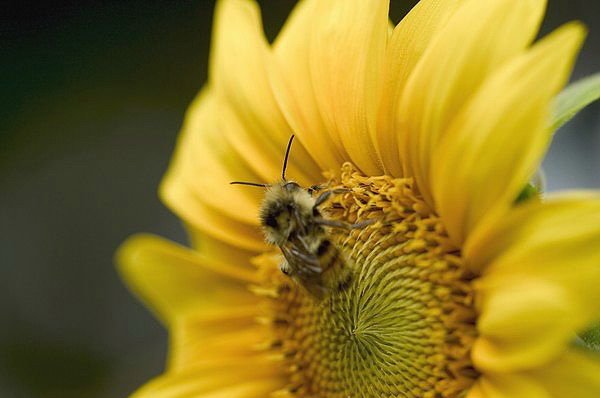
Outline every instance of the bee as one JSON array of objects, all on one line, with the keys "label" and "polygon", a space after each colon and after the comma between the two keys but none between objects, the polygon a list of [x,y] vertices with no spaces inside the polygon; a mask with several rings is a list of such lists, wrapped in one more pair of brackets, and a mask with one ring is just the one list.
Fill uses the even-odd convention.
[{"label": "bee", "polygon": [[334,194],[350,192],[344,189],[326,190],[316,197],[312,194],[322,189],[317,186],[303,188],[298,183],[286,179],[285,173],[294,136],[292,135],[288,143],[282,168],[281,181],[273,184],[262,184],[236,181],[230,183],[262,187],[267,188],[260,210],[260,220],[267,243],[279,247],[285,260],[280,266],[281,271],[302,286],[316,298],[321,299],[334,290],[342,291],[348,287],[352,279],[352,268],[344,254],[330,238],[327,228],[342,228],[346,229],[361,228],[372,223],[370,221],[354,224],[325,218],[319,208]]}]

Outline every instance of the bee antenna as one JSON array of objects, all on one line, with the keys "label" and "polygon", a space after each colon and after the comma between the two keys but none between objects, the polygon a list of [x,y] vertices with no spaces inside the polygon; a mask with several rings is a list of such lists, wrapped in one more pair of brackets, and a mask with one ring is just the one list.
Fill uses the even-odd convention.
[{"label": "bee antenna", "polygon": [[282,180],[285,181],[286,181],[286,177],[285,176],[288,160],[290,151],[291,151],[292,142],[293,142],[295,136],[293,135],[292,134],[288,142],[287,148],[285,154],[282,171]]},{"label": "bee antenna", "polygon": [[254,183],[252,182],[232,181],[234,182],[230,182],[230,185],[244,185],[260,187],[266,188],[271,186],[267,184]]}]

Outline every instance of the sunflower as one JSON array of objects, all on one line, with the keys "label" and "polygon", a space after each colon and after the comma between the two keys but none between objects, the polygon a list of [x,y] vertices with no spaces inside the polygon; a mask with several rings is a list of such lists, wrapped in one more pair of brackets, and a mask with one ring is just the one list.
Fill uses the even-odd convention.
[{"label": "sunflower", "polygon": [[[170,351],[166,372],[139,389],[133,397],[242,397],[425,397],[600,397],[600,359],[573,344],[576,335],[600,317],[600,196],[591,192],[572,192],[542,198],[539,193],[522,194],[538,168],[557,124],[598,95],[570,102],[552,119],[556,96],[566,82],[586,31],[579,23],[569,23],[534,43],[545,9],[545,0],[421,0],[396,27],[389,23],[387,0],[301,0],[272,46],[264,37],[258,6],[251,0],[222,0],[217,3],[208,82],[189,108],[174,158],[159,191],[163,201],[186,223],[192,249],[150,235],[132,236],[117,253],[120,271],[131,288],[170,329]],[[303,186],[322,185],[337,192],[322,208],[329,219],[353,223],[375,219],[361,228],[330,232],[330,239],[343,254],[352,276],[348,284],[318,300],[280,271],[281,253],[265,243],[258,216],[264,192],[259,188],[228,185],[235,179],[267,184],[279,180],[286,143],[293,133],[298,138],[291,152],[287,175]]]}]

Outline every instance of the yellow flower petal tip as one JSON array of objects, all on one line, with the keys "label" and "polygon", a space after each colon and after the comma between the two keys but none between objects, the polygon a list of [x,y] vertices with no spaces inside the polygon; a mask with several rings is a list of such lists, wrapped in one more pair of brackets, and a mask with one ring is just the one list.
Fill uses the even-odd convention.
[{"label": "yellow flower petal tip", "polygon": [[[600,397],[600,360],[571,348],[572,337],[595,321],[600,313],[600,206],[597,193],[516,200],[537,170],[550,141],[554,98],[568,79],[587,29],[573,21],[534,43],[546,6],[545,0],[422,0],[397,26],[390,29],[387,0],[301,0],[272,46],[265,38],[256,1],[219,0],[216,9],[208,83],[189,108],[172,162],[160,188],[160,197],[183,221],[190,235],[191,249],[151,235],[136,235],[125,242],[115,257],[124,280],[167,326],[171,337],[167,371],[134,393],[135,398],[190,396],[198,397],[375,398],[386,396],[417,398]],[[578,109],[592,97],[587,95],[569,107]],[[256,186],[230,185],[233,180]],[[573,109],[562,109],[561,120]]]},{"label": "yellow flower petal tip", "polygon": [[134,281],[138,272],[139,267],[144,263],[143,257],[147,250],[155,250],[155,243],[160,242],[162,238],[149,234],[144,234],[140,233],[129,237],[118,249],[115,255],[115,262],[121,276],[127,281],[131,281],[135,285]]},{"label": "yellow flower petal tip", "polygon": [[[115,261],[120,275],[127,284],[134,294],[157,311],[160,318],[164,320],[166,315],[158,302],[162,301],[164,297],[161,292],[155,293],[156,286],[153,279],[156,279],[156,273],[160,271],[160,262],[159,258],[161,251],[173,244],[157,236],[149,234],[137,234],[128,238],[118,249],[115,257]],[[169,267],[167,262],[164,267]]]},{"label": "yellow flower petal tip", "polygon": [[[219,260],[216,256],[199,253],[156,236],[141,234],[129,238],[118,251],[116,258],[120,274],[137,296],[155,310],[163,322],[171,323],[187,314],[214,308],[215,302],[232,304],[246,301],[250,295],[243,287],[258,280],[257,276],[247,268],[229,265],[230,263]],[[215,281],[221,281],[221,286],[215,285]]]}]

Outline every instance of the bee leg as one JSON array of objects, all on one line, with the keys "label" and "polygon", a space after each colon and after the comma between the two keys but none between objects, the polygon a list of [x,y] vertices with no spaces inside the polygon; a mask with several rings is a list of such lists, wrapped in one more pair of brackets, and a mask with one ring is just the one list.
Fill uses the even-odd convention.
[{"label": "bee leg", "polygon": [[323,219],[320,218],[315,220],[319,225],[328,226],[328,227],[346,229],[361,229],[367,226],[374,224],[377,220],[375,219],[371,219],[352,224],[343,221]]},{"label": "bee leg", "polygon": [[326,191],[324,192],[318,196],[313,207],[313,208],[317,208],[330,198],[331,194],[332,196],[332,191]]},{"label": "bee leg", "polygon": [[318,184],[312,185],[306,190],[311,194],[321,191],[329,186],[329,183],[326,183],[322,184]]},{"label": "bee leg", "polygon": [[314,220],[316,221],[315,222],[320,225],[334,228],[349,229],[350,229],[351,224],[349,224],[345,222],[337,220],[331,220],[319,218]]},{"label": "bee leg", "polygon": [[296,224],[299,228],[302,234],[303,235],[307,234],[306,233],[304,222],[302,222],[300,215],[297,209],[294,209],[293,214],[293,216],[296,222]]},{"label": "bee leg", "polygon": [[352,190],[343,188],[338,188],[340,189],[335,189],[326,191],[321,194],[317,198],[313,207],[314,208],[318,207],[328,200],[331,196],[333,194],[340,194],[350,192]]},{"label": "bee leg", "polygon": [[350,224],[349,227],[351,229],[361,229],[368,226],[373,224],[378,221],[376,220],[378,219],[369,219],[354,224]]}]

